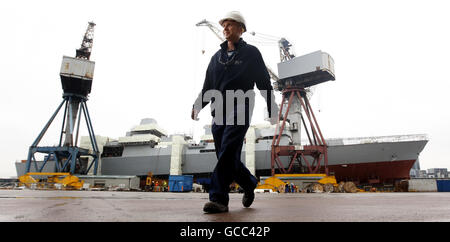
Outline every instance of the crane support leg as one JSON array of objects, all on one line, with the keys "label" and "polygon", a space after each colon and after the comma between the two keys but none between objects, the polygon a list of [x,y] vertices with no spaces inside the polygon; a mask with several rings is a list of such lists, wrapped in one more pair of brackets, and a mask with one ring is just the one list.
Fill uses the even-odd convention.
[{"label": "crane support leg", "polygon": [[[307,169],[307,173],[318,173],[323,170],[327,176],[328,174],[328,162],[327,145],[321,131],[311,106],[307,98],[304,88],[288,88],[283,91],[282,101],[278,118],[278,122],[272,142],[271,167],[272,176],[274,176],[277,170],[282,173],[293,173],[294,162],[298,161],[301,168],[302,167],[301,160],[303,160]],[[291,110],[291,105],[295,96],[299,100],[302,108],[301,123],[308,137],[309,143],[304,145],[300,144],[280,145],[280,141],[286,124],[288,115]],[[282,164],[280,157],[285,156],[290,157],[289,164],[286,166]],[[285,113],[282,115],[283,108],[286,101],[286,97],[289,97]],[[281,129],[279,123],[281,120]],[[300,133],[300,126],[298,131]],[[309,126],[306,121],[308,121]]]}]

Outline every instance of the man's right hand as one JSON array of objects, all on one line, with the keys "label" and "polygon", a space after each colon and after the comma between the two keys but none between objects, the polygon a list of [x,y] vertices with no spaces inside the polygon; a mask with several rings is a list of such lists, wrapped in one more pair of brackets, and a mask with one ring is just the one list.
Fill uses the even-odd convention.
[{"label": "man's right hand", "polygon": [[198,111],[194,109],[192,109],[191,114],[191,119],[195,121],[198,121],[199,119],[198,117],[199,111]]}]

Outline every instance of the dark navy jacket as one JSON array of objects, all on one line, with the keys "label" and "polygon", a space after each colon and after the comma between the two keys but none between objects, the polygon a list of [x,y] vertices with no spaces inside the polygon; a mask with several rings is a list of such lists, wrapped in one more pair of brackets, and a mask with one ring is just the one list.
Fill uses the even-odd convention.
[{"label": "dark navy jacket", "polygon": [[[213,55],[207,69],[206,75],[201,94],[196,101],[198,105],[206,91],[214,89],[219,91],[223,94],[224,98],[226,90],[241,90],[246,93],[249,90],[253,90],[255,83],[259,90],[267,90],[269,94],[266,99],[269,116],[271,118],[270,107],[272,100],[270,93],[273,89],[270,82],[270,77],[260,52],[256,47],[248,44],[240,38],[237,44],[236,42],[234,54],[230,59],[227,52],[227,41],[223,42],[220,49]],[[210,102],[202,102],[201,108],[203,108]]]}]

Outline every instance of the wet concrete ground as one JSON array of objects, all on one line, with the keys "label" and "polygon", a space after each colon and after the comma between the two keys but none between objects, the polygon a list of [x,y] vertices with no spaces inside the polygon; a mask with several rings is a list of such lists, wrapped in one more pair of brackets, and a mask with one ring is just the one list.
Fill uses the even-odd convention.
[{"label": "wet concrete ground", "polygon": [[257,194],[254,204],[249,208],[244,208],[241,203],[242,194],[230,194],[229,212],[221,214],[204,214],[202,210],[203,206],[208,200],[208,193],[160,193],[136,192],[82,191],[48,191],[26,190],[0,190],[0,221],[50,221],[54,222],[67,221],[110,221],[187,222],[282,222],[327,221],[331,222],[348,221],[387,222],[396,221],[450,221],[450,193],[363,193],[349,194],[345,193],[311,194],[298,193],[294,194]]}]

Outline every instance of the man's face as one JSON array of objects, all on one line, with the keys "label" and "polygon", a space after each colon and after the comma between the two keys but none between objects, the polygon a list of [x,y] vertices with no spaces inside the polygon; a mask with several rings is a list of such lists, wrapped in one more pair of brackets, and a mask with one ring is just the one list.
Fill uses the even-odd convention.
[{"label": "man's face", "polygon": [[240,23],[237,22],[232,20],[225,20],[222,24],[223,29],[223,33],[226,40],[230,41],[236,41],[239,39],[243,32],[243,29]]}]

